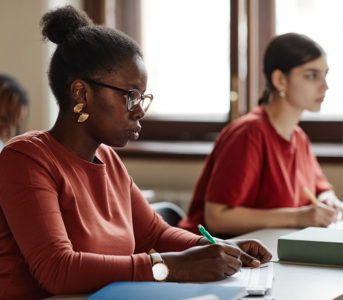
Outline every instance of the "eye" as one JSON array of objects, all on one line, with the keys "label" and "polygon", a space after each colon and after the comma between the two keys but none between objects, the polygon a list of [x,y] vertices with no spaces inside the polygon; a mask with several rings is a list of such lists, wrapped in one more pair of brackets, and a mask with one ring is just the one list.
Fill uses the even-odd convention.
[{"label": "eye", "polygon": [[131,90],[131,92],[130,90],[127,96],[129,101],[130,101],[136,104],[139,102],[140,98],[140,96],[141,96],[139,92],[135,90]]},{"label": "eye", "polygon": [[317,77],[317,73],[313,72],[309,73],[304,76],[309,79],[316,79]]}]

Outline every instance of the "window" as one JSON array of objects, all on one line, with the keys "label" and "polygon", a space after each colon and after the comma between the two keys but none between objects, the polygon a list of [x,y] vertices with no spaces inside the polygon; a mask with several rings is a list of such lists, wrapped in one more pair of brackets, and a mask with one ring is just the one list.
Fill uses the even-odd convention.
[{"label": "window", "polygon": [[[122,30],[139,42],[143,49],[149,74],[148,91],[154,94],[155,100],[148,116],[142,121],[144,129],[141,133],[141,140],[213,141],[221,129],[231,120],[256,106],[259,94],[264,89],[264,80],[262,72],[262,57],[269,40],[276,34],[291,31],[300,31],[310,36],[324,46],[328,53],[330,70],[328,79],[330,87],[321,114],[307,114],[300,124],[308,134],[312,142],[331,143],[343,143],[343,131],[342,92],[336,89],[340,86],[340,74],[343,57],[343,49],[331,48],[332,44],[341,47],[338,37],[343,40],[343,32],[333,33],[333,30],[342,30],[340,24],[333,24],[331,19],[342,20],[343,16],[340,0],[332,0],[328,6],[323,0],[266,0],[262,1],[248,0],[163,0],[99,0],[95,6],[93,0],[84,0],[87,13],[98,23],[104,23]],[[207,49],[207,42],[216,44]],[[330,24],[328,29],[324,23]]]},{"label": "window", "polygon": [[229,48],[230,24],[229,20],[230,14],[230,1],[224,0],[163,0],[143,0],[142,5],[142,31],[141,40],[144,58],[149,74],[148,88],[154,95],[154,102],[148,117],[159,117],[164,119],[191,120],[215,120],[226,121],[229,113],[230,68],[229,63],[230,52]]}]

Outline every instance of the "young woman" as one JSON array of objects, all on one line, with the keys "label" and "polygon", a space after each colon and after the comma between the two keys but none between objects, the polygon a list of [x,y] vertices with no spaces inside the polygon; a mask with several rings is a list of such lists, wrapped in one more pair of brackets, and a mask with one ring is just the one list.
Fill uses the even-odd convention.
[{"label": "young woman", "polygon": [[25,90],[22,86],[16,79],[11,76],[3,74],[0,74],[0,152],[2,149],[4,144],[4,139],[8,138],[11,128],[18,124],[18,122],[24,118],[27,114],[28,102],[27,94]]},{"label": "young woman", "polygon": [[[93,26],[87,16],[71,7],[67,6],[45,14],[41,23],[44,37],[57,44],[50,66],[49,75],[50,85],[59,105],[60,111],[55,124],[49,132],[32,131],[11,140],[0,155],[0,299],[36,299],[51,294],[74,293],[90,293],[113,281],[141,281],[162,280],[186,282],[218,280],[234,273],[244,264],[255,267],[271,258],[270,253],[256,241],[243,241],[235,243],[218,239],[216,244],[210,244],[205,238],[168,225],[151,209],[112,148],[125,146],[128,141],[138,139],[141,128],[140,123],[151,103],[152,95],[146,93],[147,76],[139,47],[130,38],[114,30],[100,26]],[[151,249],[161,252],[148,255]]]},{"label": "young woman", "polygon": [[[256,109],[228,125],[221,133],[212,152],[207,159],[203,172],[196,187],[187,217],[180,222],[180,227],[196,232],[196,225],[203,222],[211,232],[218,234],[235,235],[262,228],[277,227],[327,226],[336,219],[337,212],[341,206],[330,185],[324,176],[312,151],[309,139],[297,124],[303,111],[319,111],[327,89],[326,75],[328,71],[325,53],[319,45],[306,36],[293,33],[289,33],[274,38],[267,47],[264,58],[264,72],[267,82],[267,86],[259,105]],[[304,188],[309,189],[313,194],[326,201],[317,206],[311,205],[311,201],[304,192]]]}]

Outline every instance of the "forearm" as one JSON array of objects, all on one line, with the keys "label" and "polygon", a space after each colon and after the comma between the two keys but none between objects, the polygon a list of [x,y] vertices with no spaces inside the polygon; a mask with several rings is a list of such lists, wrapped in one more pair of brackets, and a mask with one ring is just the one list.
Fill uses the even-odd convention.
[{"label": "forearm", "polygon": [[196,245],[201,237],[185,230],[178,228],[174,227],[170,227],[163,232],[157,245],[156,250],[161,252],[180,251],[187,249]]},{"label": "forearm", "polygon": [[228,234],[237,235],[263,228],[292,227],[297,227],[297,221],[298,209],[294,208],[266,209],[247,208],[243,207],[229,208],[223,205],[212,203],[206,203],[205,208],[205,222],[209,231],[213,232],[215,234]]},{"label": "forearm", "polygon": [[104,255],[89,253],[79,253],[71,251],[67,251],[64,253],[60,254],[54,259],[46,259],[44,266],[41,264],[33,268],[36,279],[44,289],[53,294],[82,293],[86,293],[93,292],[98,289],[111,282],[118,281],[153,281],[150,259],[148,255],[144,253],[135,255],[120,256],[110,255]]}]

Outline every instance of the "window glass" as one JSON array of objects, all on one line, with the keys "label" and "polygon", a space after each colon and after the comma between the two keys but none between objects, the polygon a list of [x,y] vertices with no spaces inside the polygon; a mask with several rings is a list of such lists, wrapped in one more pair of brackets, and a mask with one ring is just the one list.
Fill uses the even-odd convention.
[{"label": "window glass", "polygon": [[329,67],[329,72],[327,78],[329,89],[326,94],[326,97],[322,105],[320,114],[307,112],[303,115],[305,119],[325,117],[332,117],[336,119],[342,119],[343,115],[343,91],[342,86],[343,80],[342,76],[343,72],[343,0],[332,0],[328,1],[318,0],[276,0],[276,33],[280,34],[288,32],[295,32],[305,34],[312,38],[322,46],[327,54],[327,58]]},{"label": "window glass", "polygon": [[224,0],[143,0],[142,5],[142,46],[146,65],[149,73],[148,92],[154,94],[154,100],[147,115],[170,118],[174,116],[183,119],[192,119],[218,121],[227,120],[229,109],[230,71],[229,60],[230,54],[229,50],[230,32],[230,1]]}]

